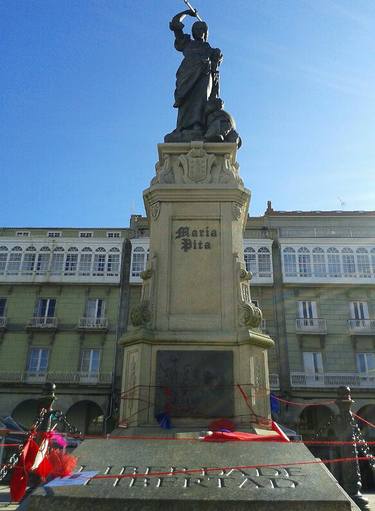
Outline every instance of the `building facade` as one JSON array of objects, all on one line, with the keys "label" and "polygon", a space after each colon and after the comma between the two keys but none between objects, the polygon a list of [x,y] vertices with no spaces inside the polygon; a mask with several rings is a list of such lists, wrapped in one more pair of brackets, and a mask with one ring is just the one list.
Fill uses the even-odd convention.
[{"label": "building facade", "polygon": [[56,383],[58,390],[57,408],[62,409],[78,428],[87,433],[102,431],[105,422],[113,412],[113,391],[116,381],[117,360],[116,353],[119,331],[123,324],[121,307],[124,302],[123,275],[126,279],[126,242],[131,231],[127,229],[6,229],[0,230],[0,415],[11,415],[22,424],[28,427],[35,417],[37,407],[36,400],[40,395],[42,386],[47,380]]},{"label": "building facade", "polygon": [[[139,302],[142,282],[141,273],[147,266],[149,243],[147,218],[134,214],[127,229],[2,229],[0,236],[0,415],[13,414],[21,423],[28,424],[35,413],[36,399],[40,394],[42,382],[53,381],[58,385],[58,405],[79,428],[86,432],[102,431],[105,422],[109,428],[115,421],[121,395],[122,352],[117,341],[126,330],[129,313]],[[251,288],[252,299],[263,311],[262,328],[276,341],[268,356],[271,390],[284,400],[274,412],[281,422],[297,430],[307,438],[315,433],[334,410],[337,386],[350,385],[355,400],[354,411],[374,423],[375,415],[375,212],[275,212],[269,202],[265,215],[248,219],[243,242],[246,267],[252,273]],[[366,430],[366,436],[371,438],[371,430]]]}]

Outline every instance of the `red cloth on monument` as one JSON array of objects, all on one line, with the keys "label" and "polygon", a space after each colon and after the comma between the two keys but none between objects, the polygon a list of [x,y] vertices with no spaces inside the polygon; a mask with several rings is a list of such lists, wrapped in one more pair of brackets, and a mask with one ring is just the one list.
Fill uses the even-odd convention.
[{"label": "red cloth on monument", "polygon": [[211,434],[204,437],[202,441],[213,442],[243,441],[268,442],[289,442],[290,440],[274,421],[272,421],[272,430],[278,434],[276,435],[272,434],[266,435],[259,435],[255,433],[237,432],[239,431],[230,432],[216,431]]}]

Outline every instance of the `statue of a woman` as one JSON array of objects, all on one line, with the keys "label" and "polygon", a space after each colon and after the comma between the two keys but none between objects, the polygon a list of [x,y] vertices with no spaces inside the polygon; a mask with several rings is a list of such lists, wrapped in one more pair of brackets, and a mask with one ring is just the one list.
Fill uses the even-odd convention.
[{"label": "statue of a woman", "polygon": [[207,41],[208,33],[208,25],[202,21],[196,21],[192,27],[193,40],[190,35],[184,33],[182,20],[188,15],[195,18],[196,12],[192,10],[187,10],[176,14],[170,23],[170,28],[175,34],[175,49],[182,52],[184,56],[176,75],[175,103],[173,107],[178,108],[177,129],[165,137],[165,142],[186,142],[194,140],[203,140],[206,127],[206,112],[208,102],[217,98],[219,93],[219,77],[218,68],[223,58],[220,50],[211,48]]}]

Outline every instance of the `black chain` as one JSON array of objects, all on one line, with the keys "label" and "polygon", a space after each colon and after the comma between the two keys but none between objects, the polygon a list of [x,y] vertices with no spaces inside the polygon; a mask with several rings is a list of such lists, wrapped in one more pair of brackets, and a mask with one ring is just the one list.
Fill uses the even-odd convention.
[{"label": "black chain", "polygon": [[41,409],[39,416],[35,422],[32,426],[27,436],[25,441],[19,445],[16,452],[9,458],[8,462],[3,465],[0,469],[0,481],[4,480],[8,473],[16,466],[18,462],[25,445],[29,438],[34,435],[43,421],[47,411],[46,409]]},{"label": "black chain", "polygon": [[375,469],[375,456],[371,453],[370,448],[367,442],[363,436],[362,432],[356,422],[355,421],[353,425],[354,427],[354,438],[356,442],[358,442],[357,446],[360,451],[362,452],[363,456],[367,457],[368,459],[369,464],[374,471]]},{"label": "black chain", "polygon": [[53,414],[54,412],[53,418],[62,425],[67,432],[76,437],[81,437],[83,436],[80,430],[70,423],[66,417],[66,415],[61,411],[54,411]]},{"label": "black chain", "polygon": [[313,440],[317,440],[318,439],[322,436],[323,432],[327,431],[329,427],[335,423],[336,422],[336,418],[334,415],[330,415],[330,416],[326,423],[322,426],[321,427],[313,437]]}]

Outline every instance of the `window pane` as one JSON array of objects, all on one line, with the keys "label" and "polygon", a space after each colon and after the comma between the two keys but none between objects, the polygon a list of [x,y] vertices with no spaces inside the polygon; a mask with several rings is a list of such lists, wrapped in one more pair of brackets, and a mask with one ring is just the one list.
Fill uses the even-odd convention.
[{"label": "window pane", "polygon": [[4,274],[6,266],[8,255],[7,253],[3,252],[1,253],[0,251],[0,274]]},{"label": "window pane", "polygon": [[285,275],[288,276],[297,276],[296,265],[296,256],[294,250],[290,248],[285,248],[284,251],[284,263]]},{"label": "window pane", "polygon": [[36,371],[38,367],[39,361],[39,349],[31,349],[29,357],[28,370],[31,371]]},{"label": "window pane", "polygon": [[7,269],[7,274],[11,275],[15,275],[19,273],[22,255],[22,253],[11,253],[10,255],[8,264]]},{"label": "window pane", "polygon": [[358,371],[362,373],[368,372],[367,371],[366,365],[365,354],[363,353],[358,353],[357,355],[357,359]]},{"label": "window pane", "polygon": [[89,372],[90,362],[90,350],[84,350],[82,351],[81,364],[81,371],[85,372]]},{"label": "window pane", "polygon": [[255,277],[257,274],[257,270],[256,255],[255,251],[251,248],[246,248],[244,252],[244,258],[247,272],[248,271],[250,271]]},{"label": "window pane", "polygon": [[74,275],[77,269],[78,259],[78,254],[68,253],[66,257],[65,266],[65,275]]},{"label": "window pane", "polygon": [[92,259],[92,254],[90,253],[82,253],[80,257],[79,268],[79,274],[82,275],[90,275],[91,271]]},{"label": "window pane", "polygon": [[39,369],[40,371],[44,371],[47,369],[48,363],[48,350],[46,349],[41,349],[40,358],[40,362]]},{"label": "window pane", "polygon": [[117,274],[119,271],[119,266],[120,258],[119,254],[109,254],[108,257],[107,268],[107,272],[110,274]]},{"label": "window pane", "polygon": [[271,262],[270,253],[268,249],[264,247],[261,247],[258,251],[258,259],[259,277],[267,277],[271,276]]},{"label": "window pane", "polygon": [[368,372],[374,373],[375,376],[375,354],[371,353],[367,353],[367,366]]},{"label": "window pane", "polygon": [[97,300],[95,299],[88,299],[86,303],[86,307],[85,316],[88,318],[95,318],[96,316],[96,308],[97,308],[96,304]]},{"label": "window pane", "polygon": [[348,277],[353,276],[355,276],[355,263],[354,254],[347,253],[343,253],[342,258],[343,264],[343,268],[344,276]]},{"label": "window pane", "polygon": [[138,277],[143,270],[144,272],[145,262],[145,253],[143,248],[139,247],[138,247],[134,250],[133,254],[132,265],[132,276],[134,277]]},{"label": "window pane", "polygon": [[35,261],[36,256],[35,253],[25,253],[24,256],[22,263],[22,273],[24,274],[28,274],[32,273],[34,269]]},{"label": "window pane", "polygon": [[36,268],[37,273],[40,274],[47,272],[49,264],[50,257],[50,253],[40,253],[38,256]]},{"label": "window pane", "polygon": [[302,277],[309,277],[312,275],[311,270],[311,259],[309,251],[305,248],[301,248],[298,252],[298,260],[299,276]]},{"label": "window pane", "polygon": [[340,277],[341,275],[341,269],[340,256],[337,249],[331,248],[329,248],[327,252],[328,266],[328,272],[330,277]]},{"label": "window pane", "polygon": [[98,350],[92,350],[91,355],[91,364],[90,371],[93,372],[99,372],[100,360],[100,351]]},{"label": "window pane", "polygon": [[105,254],[95,254],[94,260],[94,264],[93,275],[103,275],[105,270],[106,256]]},{"label": "window pane", "polygon": [[6,302],[6,298],[0,298],[0,317],[4,317],[5,316]]},{"label": "window pane", "polygon": [[314,276],[317,277],[326,277],[326,268],[325,255],[322,249],[314,249],[313,252],[313,268]]},{"label": "window pane", "polygon": [[28,368],[27,366],[28,371],[36,372],[37,371],[46,371],[48,366],[48,360],[49,350],[46,348],[31,348],[29,355]]},{"label": "window pane", "polygon": [[357,252],[357,261],[359,277],[364,277],[366,278],[371,277],[371,274],[370,259],[366,249],[358,249]]},{"label": "window pane", "polygon": [[51,274],[53,275],[57,275],[61,274],[63,269],[64,263],[64,253],[53,253],[52,255],[51,268]]}]

